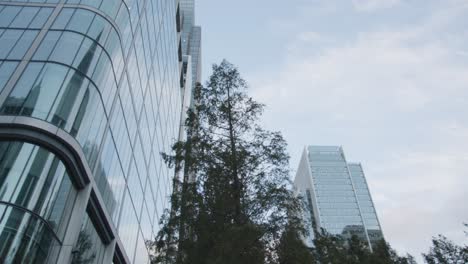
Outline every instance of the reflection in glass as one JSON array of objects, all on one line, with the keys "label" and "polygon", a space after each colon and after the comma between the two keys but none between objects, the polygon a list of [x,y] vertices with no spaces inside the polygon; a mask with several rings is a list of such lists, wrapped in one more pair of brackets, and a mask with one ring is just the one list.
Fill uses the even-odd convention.
[{"label": "reflection in glass", "polygon": [[64,79],[67,72],[66,68],[56,64],[46,64],[32,88],[22,108],[20,115],[36,117],[44,120],[47,116],[62,85]]},{"label": "reflection in glass", "polygon": [[63,32],[61,37],[56,46],[51,56],[50,55],[50,60],[59,62],[63,63],[67,65],[71,65],[75,55],[79,48],[84,37],[82,35],[70,32]]},{"label": "reflection in glass", "polygon": [[64,165],[54,154],[43,148],[29,143],[6,141],[0,141],[0,201],[11,203],[15,205],[20,206],[32,211],[45,219],[54,231],[58,231],[61,226],[66,205],[74,199],[76,193],[70,181]]},{"label": "reflection in glass", "polygon": [[0,60],[0,92],[1,92],[13,73],[15,69],[18,64],[18,62],[16,62],[4,61],[3,64]]},{"label": "reflection in glass", "polygon": [[[94,85],[80,73],[61,65],[53,63],[42,63],[30,62],[27,68],[4,103],[0,110],[0,114],[11,115],[19,115],[36,117],[42,120],[46,120],[63,129],[75,137],[82,148],[91,168],[93,168],[98,154],[98,148],[101,144],[107,122],[107,117],[101,99],[101,97]],[[84,62],[79,64],[86,69],[88,63]]]},{"label": "reflection in glass", "polygon": [[0,141],[0,263],[44,263],[54,257],[60,244],[60,239],[67,224],[66,212],[68,207],[72,206],[76,195],[76,190],[72,185],[64,165],[54,154],[43,148],[29,143],[10,141]]},{"label": "reflection in glass", "polygon": [[23,104],[31,89],[32,85],[35,81],[44,64],[40,63],[30,63],[23,74],[21,79],[17,82],[14,89],[4,103],[1,109],[1,114],[12,115],[18,115],[21,111]]},{"label": "reflection in glass", "polygon": [[82,33],[86,33],[94,17],[94,13],[87,10],[81,9],[77,9],[74,14],[67,26],[67,30],[68,29]]},{"label": "reflection in glass", "polygon": [[72,253],[72,264],[95,264],[102,263],[104,255],[105,247],[104,243],[99,236],[94,225],[91,220],[88,214],[86,214],[81,227],[78,238],[74,246]]},{"label": "reflection in glass", "polygon": [[111,216],[114,223],[117,223],[118,216],[120,215],[120,209],[126,184],[116,151],[114,142],[110,133],[108,133],[104,145],[102,154],[97,165],[96,182],[99,189],[103,197],[104,201],[109,213]]},{"label": "reflection in glass", "polygon": [[0,39],[0,48],[1,46],[0,53],[0,59],[5,59],[10,52],[10,51],[15,45],[21,36],[23,34],[24,30],[5,30],[1,36]]},{"label": "reflection in glass", "polygon": [[[126,3],[121,0],[50,0],[46,1],[16,1],[78,4],[97,8],[107,15],[101,15],[87,7],[49,5],[43,8],[38,5],[18,6],[0,5],[0,55],[10,58],[10,62],[0,62],[0,90],[9,81],[18,62],[29,48],[37,33],[48,19],[55,19],[30,61],[0,108],[0,114],[32,117],[45,121],[71,135],[81,147],[89,168],[95,173],[94,178],[104,203],[102,207],[117,228],[125,253],[131,260],[144,263],[148,261],[143,239],[153,238],[158,229],[159,216],[166,205],[167,196],[171,191],[171,172],[163,163],[158,153],[169,150],[169,139],[177,137],[178,120],[180,105],[179,67],[177,59],[178,38],[175,17],[175,5],[170,1],[131,1]],[[65,231],[63,218],[69,215],[65,209],[74,198],[76,193],[61,162],[48,152],[30,144],[0,149],[0,154],[9,152],[15,160],[1,160],[10,171],[0,186],[0,195],[38,214],[46,221],[50,231],[55,232],[60,240]],[[73,263],[101,263],[100,239],[95,239],[90,220],[85,220],[76,247]],[[26,258],[15,259],[15,252],[9,245],[18,250],[21,230],[13,232],[6,248],[9,261],[29,263]],[[37,250],[45,260],[49,249],[46,242]],[[40,254],[23,253],[31,259]],[[8,29],[12,24],[24,28]],[[27,213],[18,213],[16,219],[23,219],[22,215]],[[51,18],[52,10],[60,12]],[[109,127],[108,116],[114,117]],[[77,235],[78,230],[67,230]],[[113,27],[112,19],[119,30]]]},{"label": "reflection in glass", "polygon": [[0,263],[22,263],[26,264],[31,263],[39,264],[43,263],[52,262],[56,257],[57,250],[60,245],[53,233],[47,225],[36,216],[23,210],[0,203]]}]

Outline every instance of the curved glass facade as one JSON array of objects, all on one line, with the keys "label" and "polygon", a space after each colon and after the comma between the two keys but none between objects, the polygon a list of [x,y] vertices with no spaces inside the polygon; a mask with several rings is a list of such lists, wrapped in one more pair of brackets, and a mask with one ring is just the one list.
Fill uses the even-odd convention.
[{"label": "curved glass facade", "polygon": [[[20,164],[13,174],[0,177],[0,197],[0,210],[16,215],[21,212],[33,219],[39,219],[34,230],[44,229],[50,232],[54,242],[55,254],[61,260],[76,262],[87,259],[92,263],[111,262],[149,263],[149,255],[144,242],[154,238],[158,231],[159,218],[166,207],[171,193],[173,172],[163,162],[160,152],[170,152],[170,146],[178,138],[182,103],[180,81],[180,30],[177,26],[178,1],[174,0],[32,0],[28,1],[0,1],[0,117],[20,118],[40,123],[42,127],[52,127],[68,135],[84,157],[84,166],[90,173],[91,182],[83,189],[69,184],[69,191],[56,191],[63,203],[68,202],[62,195],[84,196],[69,209],[81,218],[80,223],[61,227],[61,216],[55,211],[49,215],[38,208],[12,202],[11,185],[20,183]],[[39,146],[19,141],[0,144],[0,168],[15,157],[15,152],[6,150],[18,148],[22,158],[27,147],[54,157],[61,166],[63,179],[68,179],[65,168],[54,155]],[[38,248],[36,253],[15,253],[0,244],[0,261],[16,262],[15,256],[28,256],[23,263],[35,263],[39,257],[48,256],[48,249]],[[21,245],[26,242],[14,238],[21,232],[27,233],[27,226],[9,227],[9,222],[0,217],[0,228],[15,230],[12,239]],[[99,226],[100,220],[108,224],[114,238],[108,241]],[[87,239],[98,250],[95,254],[80,247]],[[93,213],[87,204],[96,197],[99,213]],[[53,190],[44,190],[44,199],[53,199]],[[53,171],[51,166],[42,168],[45,176]],[[63,239],[75,246],[60,246]],[[45,262],[55,262],[48,258]]]},{"label": "curved glass facade", "polygon": [[72,185],[65,166],[56,155],[41,147],[27,143],[11,141],[0,141],[0,260],[4,263],[39,263],[54,262],[58,248],[62,242],[68,219],[66,209],[73,206],[77,191]]}]

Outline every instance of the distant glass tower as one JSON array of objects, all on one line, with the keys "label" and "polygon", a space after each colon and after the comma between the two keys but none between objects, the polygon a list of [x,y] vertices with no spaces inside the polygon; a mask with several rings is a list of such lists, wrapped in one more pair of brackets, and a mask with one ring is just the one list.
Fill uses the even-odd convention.
[{"label": "distant glass tower", "polygon": [[[181,128],[181,132],[178,140],[183,141],[190,137],[185,129],[186,111],[195,105],[194,97],[193,94],[196,84],[201,82],[202,67],[201,66],[201,27],[195,25],[195,7],[194,0],[180,0],[180,14],[182,22],[181,43],[181,53],[183,62],[182,67],[181,85],[184,91],[184,108],[182,113],[180,126]],[[183,170],[177,172],[176,177],[181,180],[193,182],[195,179],[193,175],[183,174]],[[180,164],[182,168],[184,166]]]},{"label": "distant glass tower", "polygon": [[[195,25],[195,7],[194,0],[180,0],[180,5],[181,17],[183,22],[181,38],[182,52],[184,64],[183,68],[185,79],[185,86],[189,89],[193,91],[197,82],[201,82],[201,75],[202,71],[201,62],[201,27]],[[193,96],[190,103],[193,104]]]},{"label": "distant glass tower", "polygon": [[372,248],[375,242],[383,238],[382,232],[361,165],[356,163],[347,163],[342,147],[332,146],[307,146],[303,152],[294,182],[295,187],[304,199],[306,205],[305,218],[310,225],[310,237],[306,237],[306,242],[310,247],[315,234],[323,229],[334,235],[341,235],[348,238],[355,234],[364,241]]},{"label": "distant glass tower", "polygon": [[[184,80],[182,42],[183,24],[179,0],[14,0],[0,2],[0,263],[149,263],[149,253],[145,242],[154,238],[159,230],[159,221],[164,209],[168,207],[168,198],[172,191],[174,172],[165,165],[159,153],[170,152],[172,143],[179,138],[182,113],[190,100],[180,80]],[[196,56],[199,64],[199,52]]]}]

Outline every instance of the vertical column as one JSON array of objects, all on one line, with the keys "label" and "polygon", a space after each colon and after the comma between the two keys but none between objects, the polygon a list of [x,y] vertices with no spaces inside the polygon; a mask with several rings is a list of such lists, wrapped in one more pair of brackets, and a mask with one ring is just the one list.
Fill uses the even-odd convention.
[{"label": "vertical column", "polygon": [[88,201],[90,197],[91,190],[92,188],[90,183],[86,187],[78,192],[74,208],[70,216],[70,221],[67,228],[63,241],[63,245],[56,263],[70,263],[72,256],[73,252],[73,248],[78,238],[81,225],[86,213],[86,209]]}]

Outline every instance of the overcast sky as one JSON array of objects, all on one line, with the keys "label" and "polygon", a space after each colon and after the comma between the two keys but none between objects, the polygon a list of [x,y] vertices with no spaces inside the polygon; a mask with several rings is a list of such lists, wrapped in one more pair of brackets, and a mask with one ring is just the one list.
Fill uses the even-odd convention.
[{"label": "overcast sky", "polygon": [[428,251],[431,236],[441,233],[460,243],[468,243],[461,224],[468,221],[468,0],[218,0],[196,0],[197,12],[196,17],[203,30],[203,80],[211,73],[211,64],[218,63],[224,58],[238,66],[242,76],[250,83],[250,94],[268,106],[263,118],[266,128],[281,131],[288,142],[293,172],[297,167],[300,154],[305,145],[342,145],[348,160],[362,163],[386,238],[400,253],[409,252],[421,260],[420,253]]}]

